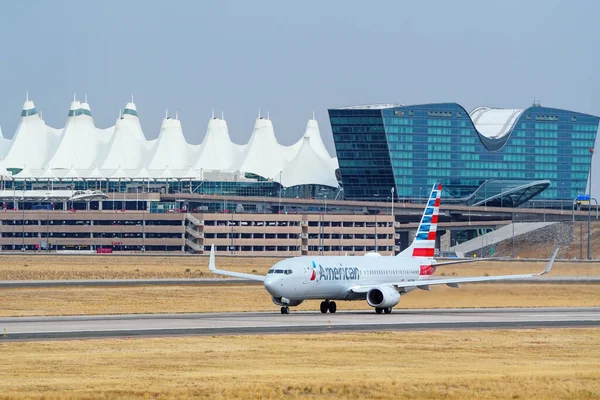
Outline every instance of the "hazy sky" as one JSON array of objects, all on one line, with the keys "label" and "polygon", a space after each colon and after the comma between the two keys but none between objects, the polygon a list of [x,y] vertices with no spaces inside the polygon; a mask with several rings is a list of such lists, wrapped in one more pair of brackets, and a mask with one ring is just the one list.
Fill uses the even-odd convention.
[{"label": "hazy sky", "polygon": [[0,123],[5,137],[13,137],[27,89],[49,126],[63,127],[74,90],[81,101],[87,92],[97,127],[113,126],[119,110],[134,95],[146,137],[156,138],[166,107],[172,116],[177,109],[188,142],[200,143],[212,110],[224,110],[232,139],[240,144],[248,141],[259,107],[265,115],[268,109],[279,141],[288,145],[299,139],[314,109],[327,147],[334,150],[326,108],[373,102],[417,103],[455,101],[470,109],[479,105],[513,108],[528,107],[536,97],[544,105],[600,115],[600,22],[600,1],[397,1],[143,1],[24,1],[1,2],[0,9]]}]

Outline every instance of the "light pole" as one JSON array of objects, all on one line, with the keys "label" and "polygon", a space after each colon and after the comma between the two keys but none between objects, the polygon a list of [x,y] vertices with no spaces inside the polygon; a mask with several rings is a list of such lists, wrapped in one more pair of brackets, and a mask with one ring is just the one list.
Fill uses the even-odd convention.
[{"label": "light pole", "polygon": [[591,250],[591,212],[592,190],[592,161],[594,153],[593,147],[590,147],[589,152],[590,150],[590,157],[589,180],[589,190],[588,195],[589,193],[588,210],[588,240],[587,257],[589,261],[592,255]]},{"label": "light pole", "polygon": [[282,171],[279,172],[280,177],[279,184],[280,184],[279,193],[278,211],[278,213],[281,213],[281,200],[282,184]]},{"label": "light pole", "polygon": [[[46,222],[47,227],[46,236],[46,247],[48,253],[50,251],[49,238],[49,212],[50,204],[48,204],[46,210],[47,221]],[[46,192],[46,200],[50,203],[49,201],[49,197],[50,193],[48,192]]]},{"label": "light pole", "polygon": [[[407,192],[406,176],[403,176],[402,196],[402,203],[404,204],[405,202],[405,198],[408,191]],[[404,205],[402,206],[404,207]]]},{"label": "light pole", "polygon": [[144,252],[145,252],[145,209],[147,205],[147,200],[142,208],[142,230],[141,251]]},{"label": "light pole", "polygon": [[559,197],[561,198],[561,215],[563,210],[563,205],[564,201],[563,203],[564,191],[564,182],[562,182],[561,185],[561,193]]},{"label": "light pole", "polygon": [[21,198],[22,202],[22,251],[25,251],[25,245],[24,241],[25,237],[25,221],[24,223],[25,210],[24,205],[25,201],[24,197]]},{"label": "light pole", "polygon": [[512,209],[512,215],[511,219],[512,225],[512,257],[514,260],[515,256],[515,228],[514,219],[515,213],[514,215],[515,209],[515,199],[516,195],[512,194],[511,196],[510,194]]},{"label": "light pole", "polygon": [[394,195],[395,189],[393,186],[391,189],[391,210],[392,220],[394,216]]},{"label": "light pole", "polygon": [[379,252],[378,251],[377,238],[377,214],[375,214],[374,232],[374,241],[375,253]]}]

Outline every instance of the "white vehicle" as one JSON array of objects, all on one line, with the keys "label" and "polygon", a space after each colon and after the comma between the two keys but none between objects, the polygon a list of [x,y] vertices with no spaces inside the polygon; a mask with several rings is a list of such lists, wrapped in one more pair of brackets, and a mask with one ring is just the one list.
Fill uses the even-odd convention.
[{"label": "white vehicle", "polygon": [[289,306],[297,306],[305,300],[314,299],[321,299],[320,309],[321,313],[335,313],[337,308],[334,300],[365,300],[379,314],[392,312],[392,308],[398,304],[402,296],[417,288],[428,291],[431,285],[446,285],[450,287],[458,288],[460,283],[497,281],[498,280],[517,280],[547,274],[551,268],[558,251],[558,247],[542,273],[478,277],[430,278],[438,266],[476,260],[461,260],[439,263],[433,258],[437,227],[442,184],[434,184],[414,240],[410,246],[396,256],[383,256],[373,253],[362,256],[306,256],[290,258],[277,263],[263,276],[215,269],[214,244],[211,248],[209,268],[213,273],[254,280],[263,282],[274,303],[281,307],[281,314],[289,314]]}]

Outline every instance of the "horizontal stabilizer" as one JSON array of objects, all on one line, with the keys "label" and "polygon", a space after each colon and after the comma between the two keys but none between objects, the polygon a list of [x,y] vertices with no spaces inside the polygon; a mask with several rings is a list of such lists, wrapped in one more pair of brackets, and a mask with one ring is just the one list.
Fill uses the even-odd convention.
[{"label": "horizontal stabilizer", "polygon": [[223,270],[216,269],[214,243],[211,247],[209,262],[209,269],[212,273],[221,275],[230,276],[238,278],[251,280],[258,281],[264,281],[265,277],[264,276],[244,273],[240,273],[231,271]]}]

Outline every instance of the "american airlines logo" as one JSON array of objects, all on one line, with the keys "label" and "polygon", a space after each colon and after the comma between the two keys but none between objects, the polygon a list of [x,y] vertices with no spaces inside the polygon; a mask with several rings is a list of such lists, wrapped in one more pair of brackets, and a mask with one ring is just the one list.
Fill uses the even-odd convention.
[{"label": "american airlines logo", "polygon": [[360,276],[360,272],[358,268],[354,267],[324,267],[319,264],[319,280],[359,280]]}]

